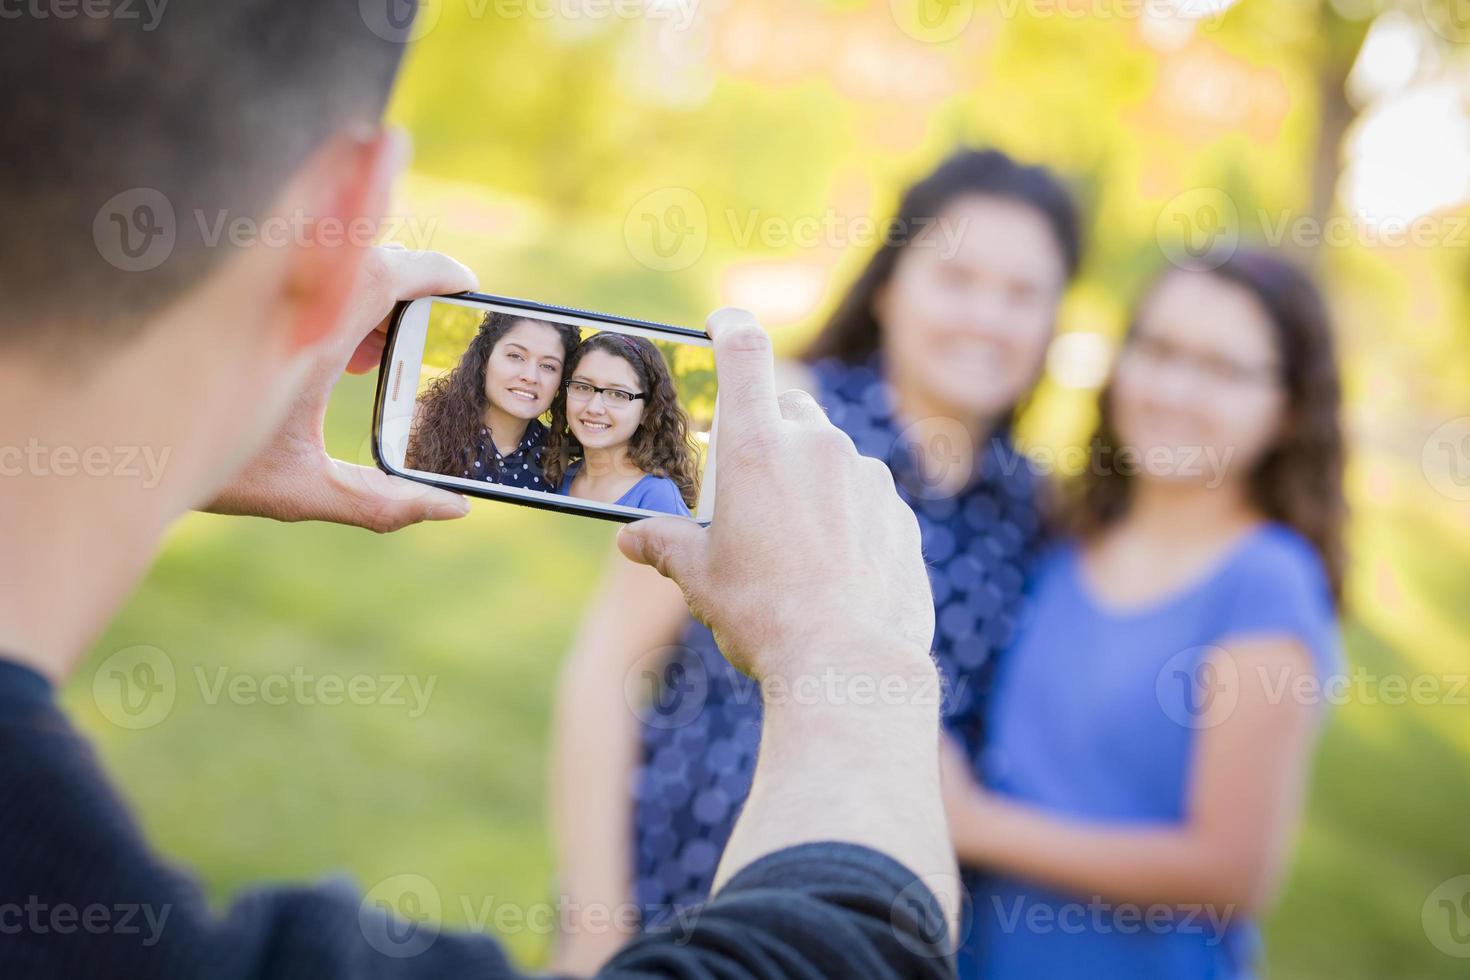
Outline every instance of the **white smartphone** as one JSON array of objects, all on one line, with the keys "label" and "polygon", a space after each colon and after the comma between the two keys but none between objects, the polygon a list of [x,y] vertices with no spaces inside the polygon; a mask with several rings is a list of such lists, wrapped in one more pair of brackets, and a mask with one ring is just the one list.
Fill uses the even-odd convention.
[{"label": "white smartphone", "polygon": [[707,525],[713,515],[718,405],[713,346],[707,334],[696,330],[493,295],[466,293],[400,303],[391,320],[379,378],[374,414],[373,453],[379,467],[393,475],[479,497],[625,522],[655,515],[684,515]]}]

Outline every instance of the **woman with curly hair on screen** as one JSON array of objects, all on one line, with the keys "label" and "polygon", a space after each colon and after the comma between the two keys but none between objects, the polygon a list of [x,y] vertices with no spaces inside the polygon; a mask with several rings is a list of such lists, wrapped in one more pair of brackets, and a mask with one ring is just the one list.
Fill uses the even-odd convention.
[{"label": "woman with curly hair on screen", "polygon": [[668,366],[658,348],[648,339],[604,331],[588,338],[571,356],[563,388],[552,406],[552,423],[545,456],[547,484],[563,494],[604,503],[689,516],[698,496],[698,461],[691,439],[689,418],[679,403]]},{"label": "woman with curly hair on screen", "polygon": [[532,490],[551,491],[556,487],[543,472],[543,453],[548,430],[539,420],[549,409],[559,390],[565,368],[580,340],[579,330],[573,326],[523,318],[510,313],[489,311],[452,372],[431,382],[419,398],[405,464],[409,469],[479,480]]}]

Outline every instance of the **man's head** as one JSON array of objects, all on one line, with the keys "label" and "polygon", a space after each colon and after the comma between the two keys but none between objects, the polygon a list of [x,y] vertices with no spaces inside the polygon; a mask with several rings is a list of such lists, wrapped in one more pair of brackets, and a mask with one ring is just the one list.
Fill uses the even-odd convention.
[{"label": "man's head", "polygon": [[[0,74],[0,160],[1,253],[5,254],[6,302],[0,312],[0,342],[32,342],[53,318],[71,322],[88,346],[120,339],[227,259],[231,250],[228,223],[216,246],[207,239],[218,215],[257,222],[293,173],[331,135],[350,126],[376,127],[403,47],[377,36],[363,20],[356,0],[230,0],[221,4],[179,1],[158,9],[156,19],[124,17],[119,3],[110,17],[90,17],[41,5],[5,22]],[[172,206],[172,253],[161,256],[167,214],[133,211],[161,200]]]},{"label": "man's head", "polygon": [[[337,326],[377,219],[401,153],[378,123],[403,49],[380,24],[371,23],[360,0],[181,0],[161,5],[29,5],[6,16],[0,59],[0,255],[6,286],[0,309],[0,363],[74,380],[56,388],[58,399],[87,397],[125,367],[150,381],[119,412],[136,410],[139,441],[149,419],[190,414],[215,437],[201,443],[200,477],[244,456],[275,422],[308,357]],[[388,0],[402,16],[413,3]]]}]

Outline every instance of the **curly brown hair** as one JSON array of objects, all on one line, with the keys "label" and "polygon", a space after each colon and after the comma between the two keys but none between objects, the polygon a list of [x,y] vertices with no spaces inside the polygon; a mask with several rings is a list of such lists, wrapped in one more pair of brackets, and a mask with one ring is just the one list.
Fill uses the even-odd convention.
[{"label": "curly brown hair", "polygon": [[[646,395],[643,417],[629,443],[629,458],[643,472],[673,480],[689,509],[696,507],[699,479],[697,456],[688,415],[680,404],[670,371],[659,349],[648,339],[604,330],[588,338],[570,356],[564,376],[570,379],[583,356],[598,350],[620,357],[631,365]],[[565,383],[552,403],[550,431],[544,456],[546,481],[553,488],[559,486],[570,465],[583,455],[582,447],[567,426]]]},{"label": "curly brown hair", "polygon": [[[1322,560],[1335,599],[1341,607],[1345,559],[1343,529],[1348,510],[1344,490],[1345,446],[1340,419],[1340,382],[1335,359],[1331,318],[1321,294],[1307,273],[1265,252],[1241,251],[1207,274],[1248,290],[1268,313],[1282,361],[1281,381],[1286,397],[1286,413],[1280,436],[1259,461],[1248,479],[1250,501],[1269,519],[1290,527],[1307,539]],[[1111,465],[1120,450],[1111,407],[1111,384],[1100,395],[1098,424],[1090,440],[1088,464],[1061,516],[1068,530],[1082,537],[1092,536],[1116,523],[1128,512],[1132,480],[1125,468]]]},{"label": "curly brown hair", "polygon": [[555,329],[561,338],[565,352],[564,365],[569,363],[580,341],[580,331],[572,325],[530,319],[512,313],[490,310],[484,316],[474,337],[451,373],[432,380],[419,398],[405,462],[408,469],[457,476],[466,468],[466,460],[473,458],[489,404],[485,389],[486,368],[496,344],[516,325],[522,322],[540,323]]}]

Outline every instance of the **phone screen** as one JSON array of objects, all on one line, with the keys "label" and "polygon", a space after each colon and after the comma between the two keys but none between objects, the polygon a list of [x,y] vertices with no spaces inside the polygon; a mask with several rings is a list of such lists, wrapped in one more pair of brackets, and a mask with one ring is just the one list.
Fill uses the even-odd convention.
[{"label": "phone screen", "polygon": [[707,524],[713,513],[717,390],[712,343],[699,331],[500,297],[465,294],[421,299],[400,305],[391,324],[375,408],[374,447],[378,463],[388,473],[472,495],[624,521],[657,515],[688,516]]}]

